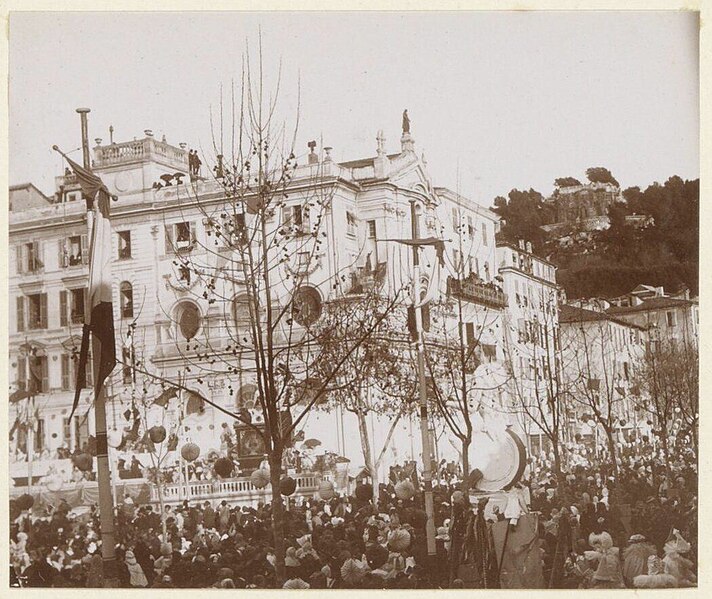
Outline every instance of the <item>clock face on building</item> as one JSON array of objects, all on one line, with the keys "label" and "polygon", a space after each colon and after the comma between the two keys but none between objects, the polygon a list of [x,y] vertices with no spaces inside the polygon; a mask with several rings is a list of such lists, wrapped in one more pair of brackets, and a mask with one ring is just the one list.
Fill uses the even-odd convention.
[{"label": "clock face on building", "polygon": [[312,287],[304,286],[298,289],[295,293],[292,301],[293,305],[293,317],[296,322],[303,326],[309,326],[317,321],[321,315],[322,305],[321,298],[318,291]]},{"label": "clock face on building", "polygon": [[260,455],[264,453],[264,446],[262,438],[260,434],[253,430],[245,430],[240,433],[240,455],[243,456]]}]

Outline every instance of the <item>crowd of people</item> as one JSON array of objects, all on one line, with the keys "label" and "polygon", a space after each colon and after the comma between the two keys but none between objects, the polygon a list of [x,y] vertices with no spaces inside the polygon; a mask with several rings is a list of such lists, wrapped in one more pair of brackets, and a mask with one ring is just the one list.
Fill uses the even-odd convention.
[{"label": "crowd of people", "polygon": [[[292,498],[284,515],[283,538],[285,543],[284,572],[277,568],[277,552],[271,526],[272,506],[268,503],[242,506],[204,501],[173,506],[137,505],[127,495],[116,509],[118,584],[123,587],[181,588],[196,587],[243,588],[426,588],[498,587],[501,568],[488,531],[497,521],[509,518],[506,510],[493,509],[483,518],[487,498],[461,492],[456,469],[441,463],[434,495],[437,556],[427,556],[426,519],[418,474],[410,463],[392,469],[389,483],[379,485],[377,506],[369,484],[359,483],[353,494],[336,494],[328,498]],[[635,588],[696,585],[697,552],[697,471],[693,453],[681,450],[674,461],[663,462],[653,448],[637,446],[621,449],[617,471],[606,454],[580,461],[558,476],[551,455],[531,457],[520,486],[537,520],[542,577],[536,585],[546,588]],[[98,510],[77,516],[66,503],[44,512],[17,509],[12,515],[11,576],[28,587],[99,587],[104,583]],[[487,574],[473,582],[462,577],[464,563],[484,563],[483,555],[495,556]]]}]

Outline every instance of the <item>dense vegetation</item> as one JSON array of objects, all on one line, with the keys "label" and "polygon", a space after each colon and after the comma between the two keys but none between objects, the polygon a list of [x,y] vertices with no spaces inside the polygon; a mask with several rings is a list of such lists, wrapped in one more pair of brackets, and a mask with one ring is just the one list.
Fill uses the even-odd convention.
[{"label": "dense vegetation", "polygon": [[[685,285],[696,295],[698,287],[699,193],[699,180],[688,181],[673,175],[664,184],[654,183],[643,190],[638,187],[631,187],[623,191],[624,202],[618,202],[609,208],[610,228],[606,231],[572,234],[568,244],[562,244],[559,239],[550,239],[540,226],[553,222],[553,212],[540,193],[532,189],[528,191],[511,190],[508,199],[496,197],[494,210],[507,221],[500,233],[501,239],[513,242],[521,238],[531,240],[536,250],[545,255],[560,268],[556,276],[570,298],[595,296],[602,297],[621,295],[639,284],[663,285],[668,289],[673,290]],[[626,223],[625,217],[632,214],[652,216],[653,224],[641,228]],[[589,180],[614,179],[605,168],[587,170]]]}]

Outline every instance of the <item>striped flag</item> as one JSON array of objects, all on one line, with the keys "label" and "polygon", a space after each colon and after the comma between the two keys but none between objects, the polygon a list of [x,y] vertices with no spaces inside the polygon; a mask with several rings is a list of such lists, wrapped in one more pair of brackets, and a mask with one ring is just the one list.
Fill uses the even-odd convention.
[{"label": "striped flag", "polygon": [[116,364],[116,356],[112,300],[111,269],[111,252],[110,193],[99,177],[89,170],[77,164],[65,155],[67,161],[77,177],[89,207],[93,207],[94,219],[90,246],[88,308],[85,312],[85,321],[79,358],[75,396],[70,419],[78,405],[81,389],[86,387],[86,369],[88,358],[90,334],[98,341],[99,351],[99,367],[95,383],[95,396],[98,395],[106,379],[110,375]]}]

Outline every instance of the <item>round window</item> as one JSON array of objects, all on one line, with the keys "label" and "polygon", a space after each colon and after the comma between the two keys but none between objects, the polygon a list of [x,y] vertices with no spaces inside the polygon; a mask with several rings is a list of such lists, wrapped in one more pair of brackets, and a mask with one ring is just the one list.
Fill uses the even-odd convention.
[{"label": "round window", "polygon": [[180,332],[186,340],[190,340],[195,337],[200,327],[201,317],[199,309],[194,303],[186,302],[180,307],[178,321]]},{"label": "round window", "polygon": [[322,307],[322,302],[318,291],[314,287],[305,286],[298,289],[295,293],[292,300],[292,312],[294,320],[299,324],[303,326],[309,326],[317,321],[321,315]]}]

